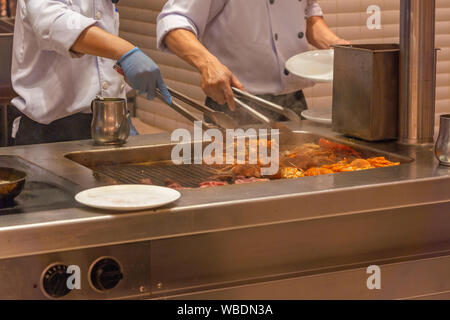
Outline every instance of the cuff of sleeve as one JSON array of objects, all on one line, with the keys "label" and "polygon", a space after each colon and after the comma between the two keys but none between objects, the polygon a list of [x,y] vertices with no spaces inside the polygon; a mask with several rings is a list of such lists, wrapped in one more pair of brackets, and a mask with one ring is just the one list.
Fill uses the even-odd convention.
[{"label": "cuff of sleeve", "polygon": [[314,16],[323,16],[323,12],[319,4],[318,3],[314,3],[310,5],[309,5],[306,10],[305,14],[307,19]]},{"label": "cuff of sleeve", "polygon": [[57,19],[54,23],[52,27],[50,36],[52,45],[52,49],[58,53],[64,56],[72,58],[78,58],[84,55],[71,51],[71,48],[85,29],[97,23],[97,21],[91,18],[86,17],[76,12],[72,11]]},{"label": "cuff of sleeve", "polygon": [[198,39],[198,34],[196,26],[187,18],[183,16],[177,15],[171,15],[163,18],[158,21],[157,28],[157,47],[159,50],[168,52],[169,50],[165,44],[164,40],[166,35],[171,31],[177,29],[185,29],[194,33]]}]

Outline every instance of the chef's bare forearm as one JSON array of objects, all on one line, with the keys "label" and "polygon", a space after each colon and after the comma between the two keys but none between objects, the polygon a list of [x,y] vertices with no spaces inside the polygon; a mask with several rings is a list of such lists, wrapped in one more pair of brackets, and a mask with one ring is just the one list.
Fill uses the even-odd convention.
[{"label": "chef's bare forearm", "polygon": [[85,29],[71,48],[72,51],[79,53],[93,55],[115,60],[119,60],[122,56],[134,48],[136,47],[129,42],[121,38],[111,34],[96,26],[92,26]]},{"label": "chef's bare forearm", "polygon": [[168,33],[164,39],[166,45],[171,51],[182,59],[190,64],[196,68],[201,73],[207,68],[208,64],[212,62],[216,63],[218,60],[215,56],[211,54],[207,48],[200,42],[192,32],[184,29],[175,29]]},{"label": "chef's bare forearm", "polygon": [[235,109],[234,95],[231,87],[235,87],[245,91],[243,86],[239,81],[226,66],[222,64],[219,60],[204,47],[192,32],[184,29],[175,29],[167,34],[164,40],[166,45],[171,51],[184,60],[195,67],[200,72],[202,79],[202,88],[206,95],[210,97],[219,104],[223,104],[227,103],[231,110]]},{"label": "chef's bare forearm", "polygon": [[306,34],[308,42],[312,45],[319,49],[329,49],[331,45],[338,44],[345,44],[349,43],[349,42],[340,38],[329,28],[322,16],[314,16],[307,19],[307,30]]}]

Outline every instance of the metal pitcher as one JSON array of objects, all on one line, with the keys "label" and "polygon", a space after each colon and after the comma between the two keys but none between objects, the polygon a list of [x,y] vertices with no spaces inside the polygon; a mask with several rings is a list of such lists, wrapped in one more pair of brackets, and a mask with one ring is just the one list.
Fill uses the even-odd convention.
[{"label": "metal pitcher", "polygon": [[435,150],[435,155],[442,165],[450,166],[450,114],[440,115],[440,126],[439,135],[436,143]]},{"label": "metal pitcher", "polygon": [[92,101],[91,105],[93,116],[91,127],[91,132],[92,138],[96,144],[106,145],[117,145],[124,144],[130,135],[130,115],[127,108],[126,100],[121,98],[97,98]]}]

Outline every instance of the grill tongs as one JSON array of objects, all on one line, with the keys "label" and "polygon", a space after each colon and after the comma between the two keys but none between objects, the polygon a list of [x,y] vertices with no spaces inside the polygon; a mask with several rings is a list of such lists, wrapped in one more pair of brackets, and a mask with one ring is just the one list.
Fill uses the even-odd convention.
[{"label": "grill tongs", "polygon": [[255,114],[254,109],[250,110],[246,107],[242,105],[241,99],[247,100],[263,108],[274,112],[284,116],[289,120],[297,123],[301,123],[301,119],[299,115],[292,110],[283,107],[277,104],[271,102],[249,93],[238,89],[233,87],[232,89],[235,95],[235,102],[242,107],[243,107],[257,118],[262,120],[259,115]]},{"label": "grill tongs", "polygon": [[[238,124],[233,118],[226,114],[222,112],[216,111],[206,106],[201,105],[185,95],[173,89],[168,87],[168,90],[172,97],[177,99],[183,102],[201,112],[209,117],[213,121],[215,125],[221,129],[232,129],[237,128]],[[167,103],[162,97],[161,93],[157,90],[157,96],[174,110],[189,120],[193,122],[198,121],[202,121],[202,125],[204,130],[208,129],[210,127],[201,120],[194,115],[172,99],[172,104]]]},{"label": "grill tongs", "polygon": [[242,108],[252,116],[263,123],[269,128],[278,129],[280,134],[280,142],[287,143],[294,138],[294,133],[284,124],[280,122],[277,122],[256,110],[241,100],[243,97],[255,103],[264,108],[269,109],[273,111],[283,115],[290,120],[300,123],[301,120],[295,112],[291,110],[275,104],[265,100],[246,92],[244,92],[236,88],[232,88],[235,94],[234,100],[237,105]]}]

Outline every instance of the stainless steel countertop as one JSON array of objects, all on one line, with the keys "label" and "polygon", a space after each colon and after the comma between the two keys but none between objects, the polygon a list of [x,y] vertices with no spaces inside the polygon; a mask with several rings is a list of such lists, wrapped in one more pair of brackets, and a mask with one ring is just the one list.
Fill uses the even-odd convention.
[{"label": "stainless steel countertop", "polygon": [[[171,205],[159,209],[128,213],[115,213],[83,207],[59,210],[0,216],[0,258],[136,241],[174,237],[178,236],[275,224],[356,214],[380,210],[419,206],[426,204],[450,204],[450,167],[440,166],[434,155],[433,146],[404,146],[394,142],[382,143],[368,143],[337,135],[328,127],[305,121],[301,126],[289,124],[296,131],[307,131],[348,143],[355,143],[381,151],[409,157],[415,161],[398,166],[355,172],[243,185],[237,185],[198,190],[183,190],[181,199]],[[73,182],[73,193],[99,185],[91,170],[64,157],[68,152],[111,149],[111,147],[94,146],[91,140],[18,147],[0,148],[0,155],[16,155]],[[170,138],[167,133],[132,137],[122,149],[170,144]]]}]

